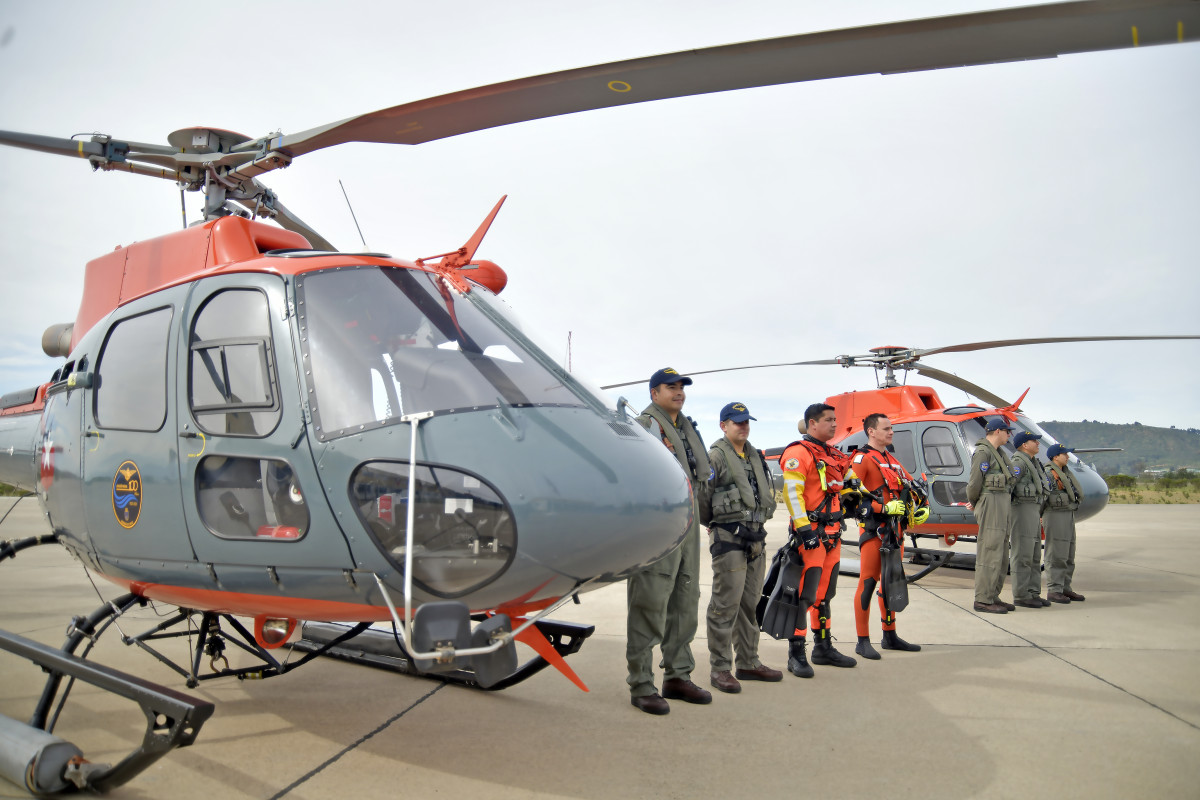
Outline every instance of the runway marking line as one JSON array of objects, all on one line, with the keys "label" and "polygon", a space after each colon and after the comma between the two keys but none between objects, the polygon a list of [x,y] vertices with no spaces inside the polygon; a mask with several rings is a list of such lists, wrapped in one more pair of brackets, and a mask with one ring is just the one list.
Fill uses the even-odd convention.
[{"label": "runway marking line", "polygon": [[446,683],[441,683],[407,707],[402,710],[325,761],[318,766],[270,797],[269,800],[277,800],[314,777],[339,760],[345,755],[383,731],[446,686]]}]

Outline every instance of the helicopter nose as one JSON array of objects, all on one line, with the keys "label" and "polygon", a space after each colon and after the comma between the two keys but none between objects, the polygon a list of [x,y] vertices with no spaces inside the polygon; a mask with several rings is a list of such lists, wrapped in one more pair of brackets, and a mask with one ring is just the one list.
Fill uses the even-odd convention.
[{"label": "helicopter nose", "polygon": [[[476,608],[524,595],[533,584],[551,595],[596,577],[601,582],[616,581],[667,554],[681,542],[692,522],[692,492],[688,481],[676,458],[636,422],[603,415],[589,409],[535,407],[494,411],[478,410],[432,419],[422,425],[410,511],[408,462],[399,459],[374,457],[356,465],[349,484],[355,510],[377,545],[397,568],[405,561],[407,513],[413,513],[413,576],[416,587],[441,598],[470,595]],[[376,452],[389,433],[385,430],[363,434],[361,445]]]},{"label": "helicopter nose", "polygon": [[639,568],[657,560],[679,544],[692,522],[692,495],[688,480],[674,456],[635,422],[584,423],[584,419],[574,419],[569,429],[561,415],[540,409],[526,416],[530,424],[525,428],[531,445],[554,456],[543,470],[525,472],[524,488],[508,494],[516,516],[520,554],[572,579],[619,580]]},{"label": "helicopter nose", "polygon": [[1102,476],[1091,467],[1080,462],[1071,465],[1072,469],[1076,474],[1083,495],[1080,505],[1075,514],[1075,521],[1082,521],[1096,515],[1107,506],[1109,492],[1108,487]]}]

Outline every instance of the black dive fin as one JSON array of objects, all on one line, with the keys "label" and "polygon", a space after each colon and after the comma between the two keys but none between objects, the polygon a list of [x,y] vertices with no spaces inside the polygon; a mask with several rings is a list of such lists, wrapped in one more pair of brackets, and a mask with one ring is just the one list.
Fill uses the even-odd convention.
[{"label": "black dive fin", "polygon": [[797,623],[803,621],[808,606],[799,597],[799,586],[804,570],[802,564],[797,564],[788,558],[783,558],[778,579],[766,601],[760,625],[762,631],[776,639],[788,639],[793,636],[797,627],[808,627]]},{"label": "black dive fin", "polygon": [[901,552],[899,548],[888,546],[880,548],[881,568],[881,576],[880,587],[887,609],[893,613],[899,613],[907,607],[909,600],[906,576],[904,572]]}]

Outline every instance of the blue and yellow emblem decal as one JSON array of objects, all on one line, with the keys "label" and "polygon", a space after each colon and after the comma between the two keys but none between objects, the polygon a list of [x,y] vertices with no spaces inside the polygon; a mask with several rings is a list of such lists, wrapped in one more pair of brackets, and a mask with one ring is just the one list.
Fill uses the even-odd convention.
[{"label": "blue and yellow emblem decal", "polygon": [[112,498],[114,514],[118,523],[124,528],[131,529],[136,525],[139,517],[142,500],[142,483],[139,469],[133,461],[127,460],[119,466],[114,476]]}]

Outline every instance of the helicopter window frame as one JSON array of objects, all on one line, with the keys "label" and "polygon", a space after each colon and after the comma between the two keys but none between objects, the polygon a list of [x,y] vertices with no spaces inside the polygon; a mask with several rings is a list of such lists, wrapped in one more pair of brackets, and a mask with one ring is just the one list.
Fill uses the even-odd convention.
[{"label": "helicopter window frame", "polygon": [[[406,414],[428,410],[435,416],[501,408],[593,408],[607,414],[602,404],[559,368],[550,368],[551,360],[496,310],[478,301],[477,295],[488,290],[476,285],[463,295],[433,272],[403,265],[351,264],[297,273],[294,294],[308,408],[314,435],[320,442],[402,423]],[[404,299],[404,310],[423,320],[428,330],[410,329],[401,349],[352,374],[335,374],[330,365],[350,363],[345,360],[362,354],[351,345],[343,350],[340,362],[329,357],[341,343],[333,334],[335,316],[325,306],[333,288],[345,293],[352,286],[329,283],[330,276],[376,273],[386,282],[378,285],[376,300],[384,290]],[[366,404],[351,411],[329,401],[337,396],[332,387],[345,391],[350,379],[365,379]],[[357,310],[364,317],[339,321],[345,330],[363,335],[362,320],[377,324],[365,300]],[[443,373],[453,367],[458,387],[443,378],[429,380],[433,364]],[[397,361],[397,355],[407,355],[426,350],[412,365]],[[388,325],[395,326],[397,309],[392,309]],[[427,355],[438,351],[436,362]],[[424,344],[419,337],[431,337]]]},{"label": "helicopter window frame", "polygon": [[[175,318],[175,305],[167,304],[115,320],[109,327],[97,358],[95,386],[92,394],[91,415],[97,429],[159,432],[167,421],[170,394],[168,385],[170,337]],[[132,327],[137,324],[164,324],[149,335]],[[118,361],[107,360],[115,338],[122,347],[122,355],[118,357],[115,350],[111,353]],[[122,409],[124,416],[118,414],[111,421],[104,418],[111,413]],[[156,385],[161,385],[161,392],[149,394]],[[152,376],[146,376],[147,367],[155,372]],[[163,318],[151,321],[151,317],[163,314]],[[134,337],[128,342],[124,339],[128,334]],[[130,395],[137,392],[136,400]]]},{"label": "helicopter window frame", "polygon": [[194,485],[197,512],[209,533],[224,540],[272,542],[296,542],[304,539],[312,527],[312,518],[304,491],[292,465],[284,458],[263,458],[241,455],[210,454],[202,457],[195,470]]},{"label": "helicopter window frame", "polygon": [[[244,438],[264,438],[272,434],[282,419],[281,395],[274,355],[269,296],[261,287],[247,285],[224,286],[213,291],[199,304],[190,321],[188,336],[188,363],[187,388],[189,409],[198,427],[208,434]],[[261,299],[263,335],[246,335],[204,339],[198,338],[197,327],[210,321],[203,316],[222,298],[233,293],[256,293]],[[258,379],[259,383],[255,388],[262,398],[248,401],[235,399],[229,368],[229,354],[238,348],[254,348],[252,357],[257,369],[257,375],[250,375],[249,380]],[[226,401],[197,404],[196,362],[198,356],[205,362],[210,388]],[[231,430],[229,415],[250,412],[251,432]],[[219,430],[211,427],[212,420],[223,420],[226,430]],[[262,420],[264,431],[257,431],[258,416],[271,415],[270,419]],[[215,375],[219,364],[221,376]],[[215,350],[216,358],[210,356]]]},{"label": "helicopter window frame", "polygon": [[[472,593],[494,582],[508,571],[516,557],[519,538],[513,506],[493,483],[478,473],[460,466],[417,460],[415,482],[420,513],[415,521],[426,530],[414,533],[413,585],[438,598],[455,599]],[[405,562],[402,544],[406,541],[409,461],[385,458],[367,460],[356,467],[347,485],[348,498],[369,538],[399,574],[403,575]],[[476,543],[482,540],[479,522],[481,517],[487,518],[495,560],[470,584],[460,578],[454,588],[442,584],[444,566],[438,566],[437,561],[455,557],[453,549],[429,545],[464,526],[474,530]],[[445,515],[453,515],[458,522],[454,527],[427,526],[431,513],[444,521]],[[379,502],[385,496],[389,498],[386,507],[381,509]],[[423,562],[428,558],[436,565],[428,569]],[[396,492],[386,492],[389,482]],[[461,481],[462,488],[450,485]]]},{"label": "helicopter window frame", "polygon": [[[922,454],[927,470],[934,475],[951,477],[964,475],[965,466],[955,444],[954,430],[948,426],[935,424],[928,427],[923,431],[921,436]],[[930,441],[930,434],[935,431],[947,437],[949,441],[943,442]],[[947,460],[946,455],[953,455],[953,461]],[[936,458],[931,458],[932,453]]]}]

